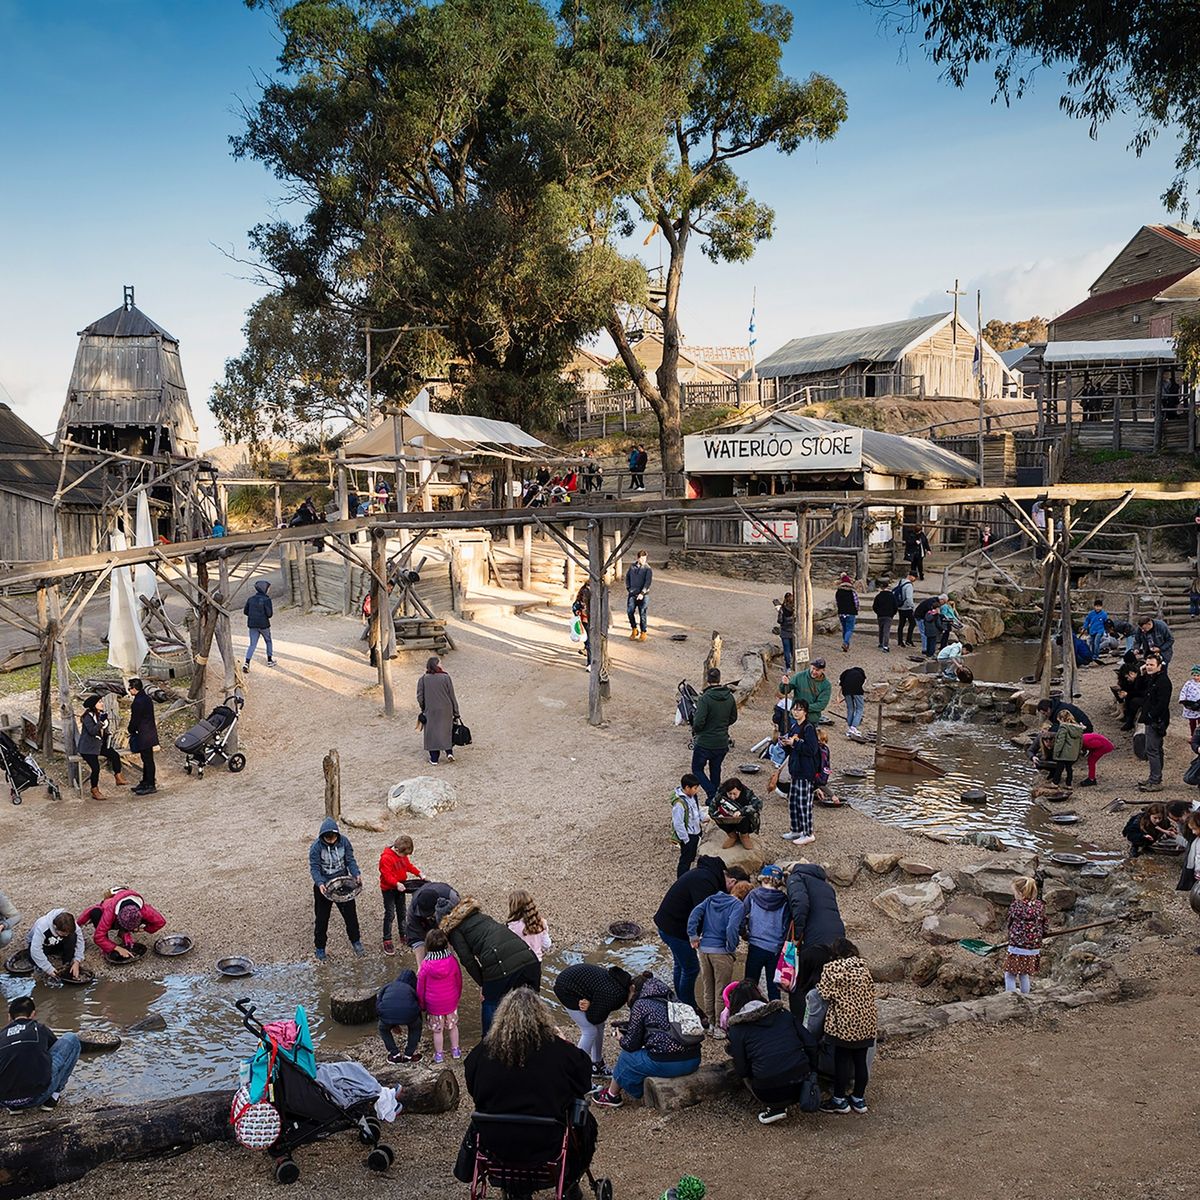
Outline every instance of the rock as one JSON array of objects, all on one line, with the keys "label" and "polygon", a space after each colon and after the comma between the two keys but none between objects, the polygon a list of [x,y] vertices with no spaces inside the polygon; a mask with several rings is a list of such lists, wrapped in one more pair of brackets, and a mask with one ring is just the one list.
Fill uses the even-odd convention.
[{"label": "rock", "polygon": [[901,856],[897,853],[888,853],[884,854],[874,853],[868,853],[863,856],[862,862],[865,867],[876,874],[887,874],[897,866]]},{"label": "rock", "polygon": [[916,860],[901,858],[898,862],[899,869],[907,875],[924,878],[935,875],[937,869],[925,863]]},{"label": "rock", "polygon": [[971,611],[971,620],[977,629],[979,642],[993,641],[1003,636],[1005,629],[1004,619],[994,606]]},{"label": "rock", "polygon": [[903,884],[887,889],[874,898],[873,904],[891,918],[904,923],[916,923],[944,908],[944,895],[941,888],[931,881]]},{"label": "rock", "polygon": [[456,795],[454,789],[447,781],[427,776],[418,776],[395,785],[388,794],[387,806],[391,813],[424,817],[431,816],[439,812],[453,810],[456,806]]},{"label": "rock", "polygon": [[1173,923],[1161,912],[1151,912],[1145,924],[1145,928],[1148,933],[1159,935],[1173,933]]},{"label": "rock", "polygon": [[924,987],[933,982],[944,961],[943,957],[936,949],[928,948],[919,952],[913,959],[909,965],[908,974],[910,981],[918,986]]},{"label": "rock", "polygon": [[714,826],[710,828],[702,839],[698,853],[719,857],[728,866],[740,866],[752,877],[759,873],[765,863],[773,861],[762,838],[758,835],[749,835],[750,848],[745,847],[738,843],[728,849],[721,848],[727,835],[724,831]]},{"label": "rock", "polygon": [[1066,953],[1065,957],[1068,961],[1076,963],[1083,963],[1095,961],[1101,957],[1102,951],[1098,943],[1088,940],[1073,944]]},{"label": "rock", "polygon": [[1007,845],[996,835],[989,832],[978,831],[968,835],[965,839],[966,843],[975,845],[986,850],[1001,852],[1008,850]]},{"label": "rock", "polygon": [[995,907],[987,900],[981,897],[968,895],[959,895],[949,902],[946,912],[953,915],[964,917],[973,922],[981,929],[989,929],[995,924],[997,915]]},{"label": "rock", "polygon": [[948,944],[971,938],[977,938],[981,931],[977,924],[965,916],[942,913],[929,915],[922,922],[921,937],[934,944]]},{"label": "rock", "polygon": [[901,1000],[889,999],[879,1003],[879,1041],[897,1041],[929,1033],[948,1025],[948,1019],[941,1006],[920,1004]]},{"label": "rock", "polygon": [[380,817],[363,814],[348,814],[343,812],[340,820],[341,824],[349,827],[377,833],[386,833],[388,828],[386,819]]},{"label": "rock", "polygon": [[861,863],[855,860],[840,860],[825,867],[828,880],[839,887],[847,887],[852,886],[858,877],[862,868]]},{"label": "rock", "polygon": [[963,963],[955,961],[948,961],[943,963],[936,976],[937,983],[948,991],[959,996],[981,996],[996,991],[997,977],[992,969],[972,963]]},{"label": "rock", "polygon": [[872,980],[877,983],[895,983],[903,981],[906,976],[906,968],[904,962],[897,958],[890,958],[869,966]]},{"label": "rock", "polygon": [[937,884],[943,891],[947,893],[955,891],[957,886],[956,881],[950,873],[945,871],[937,871],[931,876],[931,881]]},{"label": "rock", "polygon": [[1048,912],[1065,912],[1074,907],[1078,899],[1077,892],[1072,888],[1064,884],[1048,880],[1043,884],[1042,897]]},{"label": "rock", "polygon": [[1012,901],[1012,884],[1018,878],[1032,873],[1036,859],[1030,856],[1011,855],[1006,857],[970,864],[962,870],[961,875],[964,888],[993,902],[1006,905]]}]

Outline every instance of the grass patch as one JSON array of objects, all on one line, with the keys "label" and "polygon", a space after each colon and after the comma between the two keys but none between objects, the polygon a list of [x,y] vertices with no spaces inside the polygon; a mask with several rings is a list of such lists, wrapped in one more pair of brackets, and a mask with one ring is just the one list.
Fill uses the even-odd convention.
[{"label": "grass patch", "polygon": [[[0,675],[0,697],[8,696],[37,689],[39,685],[40,669],[37,665],[13,672]],[[97,651],[72,656],[69,660],[72,672],[76,676],[84,677],[103,674],[110,671],[107,661],[107,651]],[[55,693],[57,686],[57,669],[51,668],[51,690]]]}]

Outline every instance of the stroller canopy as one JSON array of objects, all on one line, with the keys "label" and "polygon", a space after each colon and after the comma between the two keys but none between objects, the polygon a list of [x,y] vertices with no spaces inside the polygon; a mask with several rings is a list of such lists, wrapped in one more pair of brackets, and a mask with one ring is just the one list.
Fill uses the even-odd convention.
[{"label": "stroller canopy", "polygon": [[273,1057],[278,1056],[292,1063],[312,1079],[316,1079],[316,1065],[315,1052],[305,1008],[297,1005],[294,1020],[296,1031],[295,1039],[289,1047],[280,1039],[274,1023],[268,1024],[250,1065],[250,1079],[248,1085],[249,1101],[254,1104],[262,1100],[270,1082]]}]

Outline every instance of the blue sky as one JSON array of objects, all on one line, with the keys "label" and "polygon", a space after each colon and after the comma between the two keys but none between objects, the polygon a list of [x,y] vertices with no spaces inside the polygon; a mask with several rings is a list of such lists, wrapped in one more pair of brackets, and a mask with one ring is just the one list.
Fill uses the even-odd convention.
[{"label": "blue sky", "polygon": [[[247,229],[271,215],[282,189],[258,164],[231,159],[226,138],[239,128],[238,106],[274,66],[278,43],[269,18],[235,0],[56,0],[0,0],[0,45],[5,48],[0,112],[0,395],[41,432],[53,431],[71,370],[78,329],[120,304],[123,283],[136,285],[138,306],[180,338],[182,359],[204,446],[218,440],[205,402],[226,358],[239,352],[244,313],[259,291],[220,250],[247,253]],[[955,277],[984,291],[984,318],[1051,315],[1077,301],[1114,252],[1144,223],[1165,219],[1158,198],[1169,177],[1172,142],[1167,138],[1139,160],[1125,150],[1129,127],[1112,126],[1091,142],[1084,126],[1058,113],[1056,79],[1044,74],[1031,97],[1008,109],[992,104],[986,77],[961,93],[943,83],[916,43],[904,50],[874,12],[850,0],[793,5],[797,24],[785,65],[796,76],[815,70],[831,75],[849,94],[849,119],[836,141],[785,158],[764,154],[742,161],[755,196],[777,210],[776,236],[747,264],[713,267],[695,253],[685,271],[684,329],[689,341],[744,343],[752,291],[757,286],[760,357],[794,336],[940,310]]]}]

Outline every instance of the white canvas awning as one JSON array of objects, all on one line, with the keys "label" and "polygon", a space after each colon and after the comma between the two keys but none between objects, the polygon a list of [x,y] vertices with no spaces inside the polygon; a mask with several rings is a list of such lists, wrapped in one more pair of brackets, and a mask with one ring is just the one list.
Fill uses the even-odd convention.
[{"label": "white canvas awning", "polygon": [[1046,364],[1060,363],[1175,363],[1176,359],[1174,338],[1148,338],[1087,341],[1048,342],[1042,359]]},{"label": "white canvas awning", "polygon": [[415,446],[424,451],[469,455],[490,453],[520,457],[544,457],[540,452],[550,452],[551,448],[512,423],[474,416],[433,412],[428,409],[428,394],[423,390],[398,418],[387,417],[378,425],[356,438],[345,447],[348,460],[381,459],[396,456],[394,420],[400,422],[403,441],[406,446]]}]

